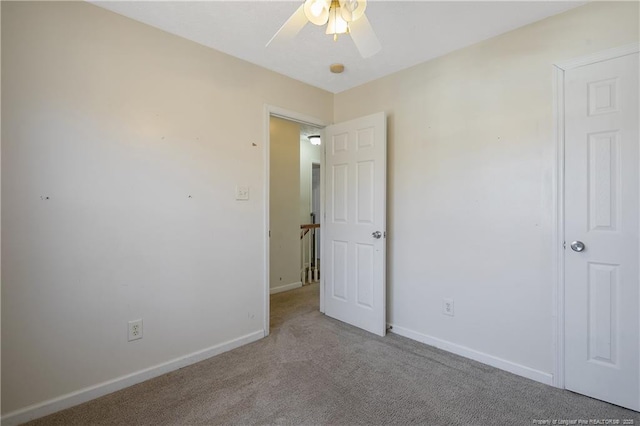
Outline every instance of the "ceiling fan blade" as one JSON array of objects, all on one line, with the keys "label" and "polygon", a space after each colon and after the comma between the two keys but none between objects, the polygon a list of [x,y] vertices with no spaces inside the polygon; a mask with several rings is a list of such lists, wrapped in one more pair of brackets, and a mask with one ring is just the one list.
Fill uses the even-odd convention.
[{"label": "ceiling fan blade", "polygon": [[371,57],[381,50],[382,47],[366,15],[362,15],[359,19],[349,23],[350,33],[351,37],[360,53],[363,58]]},{"label": "ceiling fan blade", "polygon": [[277,43],[287,41],[293,39],[307,23],[308,21],[303,9],[303,5],[300,6],[289,18],[269,41],[266,45],[267,48],[272,43]]}]

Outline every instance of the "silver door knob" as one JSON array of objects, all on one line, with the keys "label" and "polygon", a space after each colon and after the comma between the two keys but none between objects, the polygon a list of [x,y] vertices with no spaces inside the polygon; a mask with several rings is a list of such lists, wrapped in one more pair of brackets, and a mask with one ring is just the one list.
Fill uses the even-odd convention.
[{"label": "silver door knob", "polygon": [[372,233],[373,238],[378,239],[380,239],[382,235],[383,234],[379,231],[376,231]]},{"label": "silver door knob", "polygon": [[586,247],[584,243],[580,241],[573,241],[570,246],[572,250],[573,250],[576,252],[580,252],[584,251]]}]

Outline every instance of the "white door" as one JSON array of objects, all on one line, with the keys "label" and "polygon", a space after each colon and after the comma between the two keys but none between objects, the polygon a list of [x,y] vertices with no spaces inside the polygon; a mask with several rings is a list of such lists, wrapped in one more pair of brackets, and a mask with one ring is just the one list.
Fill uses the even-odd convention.
[{"label": "white door", "polygon": [[565,257],[565,385],[567,389],[636,410],[640,409],[640,378],[639,233],[640,209],[638,107],[638,53],[566,71],[565,77]]},{"label": "white door", "polygon": [[327,127],[325,131],[326,147],[325,175],[326,189],[323,251],[324,299],[325,314],[337,319],[379,335],[386,335],[386,291],[385,286],[386,252],[386,120],[384,112]]}]

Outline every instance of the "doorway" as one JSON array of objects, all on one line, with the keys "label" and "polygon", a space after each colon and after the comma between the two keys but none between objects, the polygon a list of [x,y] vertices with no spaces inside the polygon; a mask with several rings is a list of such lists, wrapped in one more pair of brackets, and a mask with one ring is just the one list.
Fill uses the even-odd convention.
[{"label": "doorway", "polygon": [[[327,141],[321,145],[320,190],[320,239],[324,248],[323,271],[319,274],[318,295],[319,311],[331,317],[384,337],[386,330],[386,152],[386,113],[381,112],[326,127],[322,133]],[[266,219],[267,239],[265,251],[265,336],[269,335],[271,282],[279,284],[273,277],[279,277],[276,271],[271,271],[271,260],[279,249],[273,227],[276,220],[270,220],[271,216],[279,218],[276,208],[283,209],[275,200],[284,193],[274,180],[277,175],[288,168],[270,160],[270,141],[272,137],[273,121],[280,120],[288,126],[296,123],[310,125],[319,129],[324,124],[297,118],[293,115],[273,113],[276,109],[267,108],[265,125],[267,162],[266,169]],[[291,221],[286,225],[292,242],[294,238],[293,231],[300,225]],[[292,143],[291,150],[299,150],[299,145]],[[299,259],[304,271],[304,259],[300,254]],[[293,206],[284,213],[292,215]],[[292,156],[291,151],[286,151],[285,155]],[[302,281],[293,285],[302,287]]]},{"label": "doorway", "polygon": [[[266,129],[267,138],[265,146],[266,154],[267,184],[265,197],[267,216],[266,223],[267,235],[265,267],[266,274],[265,315],[264,324],[265,336],[269,334],[270,323],[274,320],[271,316],[272,300],[290,299],[292,295],[283,293],[310,294],[308,289],[303,293],[301,287],[313,285],[317,294],[319,292],[320,270],[318,244],[320,239],[321,225],[320,211],[322,203],[321,178],[317,177],[315,183],[313,177],[314,164],[316,169],[322,165],[323,149],[322,145],[312,144],[309,135],[321,135],[324,125],[321,121],[295,113],[267,106]],[[283,313],[288,312],[280,304],[276,315],[279,322]],[[316,293],[313,300],[316,312],[321,307]],[[313,187],[316,183],[316,200],[314,205]]]}]

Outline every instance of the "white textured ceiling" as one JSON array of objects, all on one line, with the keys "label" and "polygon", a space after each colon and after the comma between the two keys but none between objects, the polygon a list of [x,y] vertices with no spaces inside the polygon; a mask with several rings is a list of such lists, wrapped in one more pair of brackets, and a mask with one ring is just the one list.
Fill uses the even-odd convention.
[{"label": "white textured ceiling", "polygon": [[[581,5],[587,1],[503,1],[499,2],[471,1],[373,1],[368,3],[366,13],[382,45],[382,50],[372,58],[362,59],[349,36],[340,36],[337,42],[324,33],[324,29],[308,23],[292,42],[266,48],[265,44],[303,1],[92,1],[97,5],[123,15],[331,92],[337,93],[461,48]],[[328,68],[331,63],[344,63],[346,72],[339,75],[331,74]]]}]

